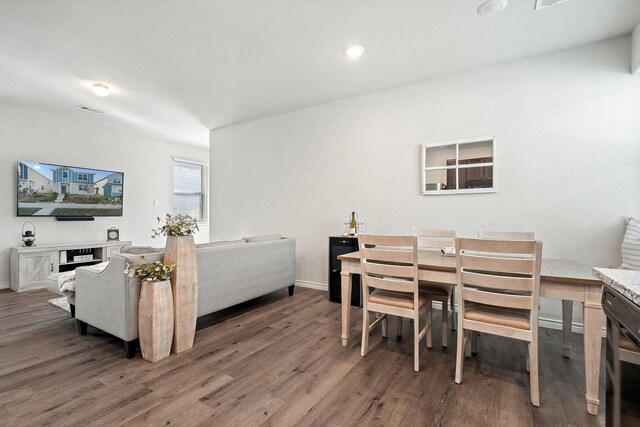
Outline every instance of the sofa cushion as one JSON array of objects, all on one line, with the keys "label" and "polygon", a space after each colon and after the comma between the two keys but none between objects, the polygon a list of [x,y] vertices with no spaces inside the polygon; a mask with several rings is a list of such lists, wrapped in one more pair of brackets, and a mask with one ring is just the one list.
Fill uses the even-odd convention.
[{"label": "sofa cushion", "polygon": [[281,240],[282,238],[281,234],[275,234],[271,235],[267,235],[250,237],[245,237],[246,242],[249,243],[256,242],[260,242],[276,240]]},{"label": "sofa cushion", "polygon": [[627,221],[626,233],[625,234],[621,249],[622,255],[622,263],[621,268],[635,270],[640,270],[640,220],[630,217]]},{"label": "sofa cushion", "polygon": [[245,239],[238,239],[240,240],[227,241],[211,242],[199,244],[196,245],[196,248],[200,249],[201,248],[206,248],[224,246],[239,244],[243,244],[247,242]]}]

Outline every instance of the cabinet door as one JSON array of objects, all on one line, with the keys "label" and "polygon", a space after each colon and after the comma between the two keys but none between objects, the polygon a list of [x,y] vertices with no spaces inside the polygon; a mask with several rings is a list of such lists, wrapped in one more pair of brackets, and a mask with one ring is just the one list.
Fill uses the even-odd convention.
[{"label": "cabinet door", "polygon": [[19,258],[19,285],[20,289],[25,288],[44,285],[44,282],[47,276],[57,271],[57,252],[45,252],[47,253],[25,254],[20,254]]},{"label": "cabinet door", "polygon": [[106,261],[110,261],[113,254],[116,254],[121,252],[122,247],[120,246],[111,246],[106,248],[107,257],[103,260]]}]

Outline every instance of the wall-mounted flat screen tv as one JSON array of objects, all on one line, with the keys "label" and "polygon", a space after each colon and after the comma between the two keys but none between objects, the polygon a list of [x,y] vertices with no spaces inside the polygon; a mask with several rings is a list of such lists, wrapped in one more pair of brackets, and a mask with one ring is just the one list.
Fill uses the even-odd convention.
[{"label": "wall-mounted flat screen tv", "polygon": [[23,161],[18,161],[17,180],[17,216],[81,217],[114,216],[123,216],[123,198],[124,174],[119,172]]}]

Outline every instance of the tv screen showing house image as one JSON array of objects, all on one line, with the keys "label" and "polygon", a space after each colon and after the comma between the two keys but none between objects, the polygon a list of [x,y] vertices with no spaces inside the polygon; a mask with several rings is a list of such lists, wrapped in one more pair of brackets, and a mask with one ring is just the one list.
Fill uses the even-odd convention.
[{"label": "tv screen showing house image", "polygon": [[124,174],[119,172],[23,161],[18,161],[17,180],[17,216],[51,216],[55,217],[72,216],[122,216],[123,210],[123,196]]}]

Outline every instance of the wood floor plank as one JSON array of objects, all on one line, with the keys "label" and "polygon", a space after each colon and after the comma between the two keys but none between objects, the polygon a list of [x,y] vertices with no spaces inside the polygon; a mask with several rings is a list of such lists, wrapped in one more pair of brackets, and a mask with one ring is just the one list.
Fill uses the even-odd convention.
[{"label": "wood floor plank", "polygon": [[[478,355],[466,359],[462,385],[453,383],[455,364],[455,332],[449,332],[450,348],[440,349],[439,327],[434,328],[434,349],[421,348],[420,373],[413,372],[411,324],[405,321],[403,338],[396,338],[393,332],[384,340],[378,328],[371,332],[369,355],[361,358],[359,338],[361,310],[354,309],[352,318],[353,338],[346,349],[340,345],[340,305],[329,302],[325,292],[297,288],[293,297],[278,292],[199,319],[194,348],[152,364],[142,360],[139,352],[133,360],[123,358],[122,341],[91,327],[87,336],[77,335],[74,318],[46,301],[52,297],[46,289],[19,293],[0,289],[0,425],[156,425],[207,426],[211,425],[326,426],[376,425],[387,426],[439,425],[536,426],[561,425],[598,426],[603,420],[603,404],[598,418],[587,414],[584,399],[584,362],[582,352],[577,350],[570,359],[562,357],[560,332],[540,329],[540,378],[541,408],[534,408],[529,402],[529,379],[524,367],[524,345],[516,341],[482,335]],[[582,336],[574,335],[574,345],[582,349]]]}]

